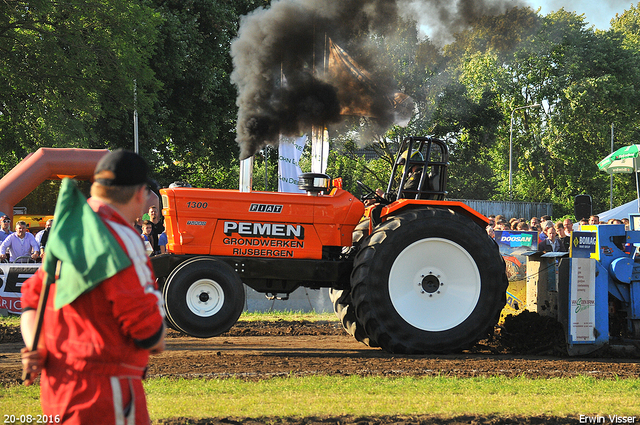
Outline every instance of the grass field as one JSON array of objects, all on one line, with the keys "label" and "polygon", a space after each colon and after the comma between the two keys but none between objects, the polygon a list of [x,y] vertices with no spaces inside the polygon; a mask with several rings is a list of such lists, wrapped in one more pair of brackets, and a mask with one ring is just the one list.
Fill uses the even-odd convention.
[{"label": "grass field", "polygon": [[[220,417],[229,416],[286,416],[363,415],[367,416],[390,415],[435,414],[449,416],[468,414],[515,414],[525,416],[544,414],[564,416],[591,413],[606,415],[611,413],[630,416],[640,414],[640,380],[613,380],[599,381],[585,377],[569,379],[535,380],[523,378],[452,378],[446,377],[422,378],[330,377],[317,376],[301,378],[277,378],[256,382],[249,382],[237,380],[187,381],[152,380],[146,383],[153,417],[182,416]],[[193,405],[199,405],[200,412],[193,412]]]},{"label": "grass field", "polygon": [[[145,383],[152,420],[174,417],[207,418],[234,417],[289,417],[355,415],[369,416],[388,415],[415,415],[426,414],[453,417],[469,414],[480,415],[507,415],[530,416],[548,415],[568,417],[584,415],[599,416],[636,416],[640,422],[640,379],[613,379],[599,380],[583,376],[569,379],[530,379],[522,377],[513,379],[501,377],[479,378],[424,377],[418,378],[340,377],[314,376],[299,378],[273,378],[255,382],[236,379],[193,380],[149,379]],[[40,413],[38,386],[2,388],[0,398],[0,412],[17,415]]]},{"label": "grass field", "polygon": [[[313,322],[320,321],[327,321],[338,322],[337,316],[333,313],[314,313],[286,310],[288,311],[262,312],[243,312],[238,321],[276,321],[280,320],[299,321],[309,321]],[[11,315],[7,316],[0,316],[0,325],[11,326],[18,326],[20,322],[20,316],[16,315]]]},{"label": "grass field", "polygon": [[[597,379],[586,376],[545,379],[492,377],[486,378],[418,377],[309,376],[297,378],[292,375],[255,381],[238,379],[188,379],[154,378],[144,381],[152,420],[179,417],[202,418],[249,417],[269,417],[273,418],[346,415],[367,416],[402,415],[439,415],[445,417],[455,417],[463,415],[517,415],[521,417],[547,415],[562,417],[603,416],[636,417],[635,423],[640,423],[640,379]],[[38,386],[0,386],[0,413],[16,415],[36,415],[40,413]],[[241,320],[280,320],[335,321],[334,314],[320,315],[295,312],[242,314]],[[19,322],[14,318],[6,319],[15,324]]]},{"label": "grass field", "polygon": [[275,312],[243,312],[238,321],[276,321],[280,320],[297,321],[306,321],[315,322],[319,321],[334,322],[338,322],[337,316],[333,313],[311,313],[299,311],[279,311]]}]

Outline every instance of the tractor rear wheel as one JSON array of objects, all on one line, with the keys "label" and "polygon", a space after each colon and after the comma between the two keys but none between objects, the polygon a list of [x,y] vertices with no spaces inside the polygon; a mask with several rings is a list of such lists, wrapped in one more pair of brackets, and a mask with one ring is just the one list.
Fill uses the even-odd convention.
[{"label": "tractor rear wheel", "polygon": [[482,228],[466,217],[449,210],[429,208],[411,210],[390,218],[379,226],[364,240],[356,256],[351,277],[351,296],[358,322],[362,324],[366,333],[385,350],[394,353],[416,354],[454,352],[467,348],[486,335],[492,330],[506,301],[507,280],[504,263],[496,245]]},{"label": "tractor rear wheel", "polygon": [[[375,347],[379,346],[366,334],[363,326],[357,322],[354,308],[351,298],[350,289],[335,289],[331,288],[329,294],[333,307],[335,313],[346,332],[360,342],[368,346]],[[354,229],[352,236],[352,245],[351,249],[353,253],[357,252],[363,239],[368,236],[369,232],[370,219],[367,218],[361,221]]]},{"label": "tractor rear wheel", "polygon": [[172,271],[165,283],[163,290],[167,320],[174,328],[194,337],[207,338],[216,336],[229,330],[236,322],[243,310],[245,302],[245,292],[243,284],[240,278],[231,266],[221,261],[207,257],[196,257],[182,263]]},{"label": "tractor rear wheel", "polygon": [[357,322],[354,307],[351,300],[350,290],[330,289],[329,297],[332,302],[334,311],[345,331],[352,336],[358,341],[370,347],[376,347],[378,346],[366,333],[363,326]]},{"label": "tractor rear wheel", "polygon": [[369,235],[370,219],[366,218],[361,221],[354,229],[352,233],[352,245],[356,250],[364,238]]}]

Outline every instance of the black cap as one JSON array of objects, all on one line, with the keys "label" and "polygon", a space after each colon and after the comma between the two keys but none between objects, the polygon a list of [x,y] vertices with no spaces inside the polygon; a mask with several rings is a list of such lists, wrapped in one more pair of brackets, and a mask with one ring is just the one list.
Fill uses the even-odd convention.
[{"label": "black cap", "polygon": [[96,166],[94,173],[94,180],[99,183],[105,186],[132,186],[142,184],[146,184],[153,186],[154,182],[148,178],[148,167],[144,159],[134,152],[119,149],[103,156]]}]

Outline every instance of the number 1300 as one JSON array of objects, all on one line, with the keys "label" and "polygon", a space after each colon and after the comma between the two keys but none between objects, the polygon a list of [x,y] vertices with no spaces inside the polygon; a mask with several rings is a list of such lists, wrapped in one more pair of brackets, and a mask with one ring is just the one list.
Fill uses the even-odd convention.
[{"label": "number 1300", "polygon": [[207,208],[208,204],[207,202],[200,202],[191,201],[187,202],[187,207],[190,208],[201,208],[199,209]]}]

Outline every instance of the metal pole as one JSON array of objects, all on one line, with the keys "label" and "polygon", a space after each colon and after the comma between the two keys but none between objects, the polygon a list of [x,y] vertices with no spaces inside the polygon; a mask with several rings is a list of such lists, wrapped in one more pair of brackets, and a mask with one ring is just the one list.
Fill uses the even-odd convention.
[{"label": "metal pole", "polygon": [[638,173],[639,172],[635,171],[634,172],[636,179],[636,186],[638,201],[638,210],[640,213],[640,186],[638,180]]},{"label": "metal pole", "polygon": [[515,109],[511,111],[510,125],[510,129],[509,150],[509,199],[512,200],[512,148],[513,144],[512,144],[513,122],[513,115],[515,111]]},{"label": "metal pole", "polygon": [[510,126],[509,152],[509,193],[510,201],[512,198],[512,156],[513,144],[512,140],[513,126],[513,118],[514,112],[520,109],[524,109],[529,108],[538,107],[541,105],[537,103],[535,104],[518,107],[513,109],[511,113]]},{"label": "metal pole", "polygon": [[264,159],[265,173],[264,177],[265,187],[265,192],[268,191],[268,146],[265,146],[264,151]]},{"label": "metal pole", "polygon": [[252,181],[254,160],[254,156],[250,157],[240,161],[239,192],[251,192],[252,188]]},{"label": "metal pole", "polygon": [[134,121],[134,151],[137,155],[139,153],[138,130],[138,124],[137,101],[137,80],[134,79],[134,113],[133,117]]},{"label": "metal pole", "polygon": [[[610,210],[613,209],[613,173],[611,173],[610,176]],[[611,127],[611,153],[613,153],[614,145],[614,125],[612,122]]]}]

